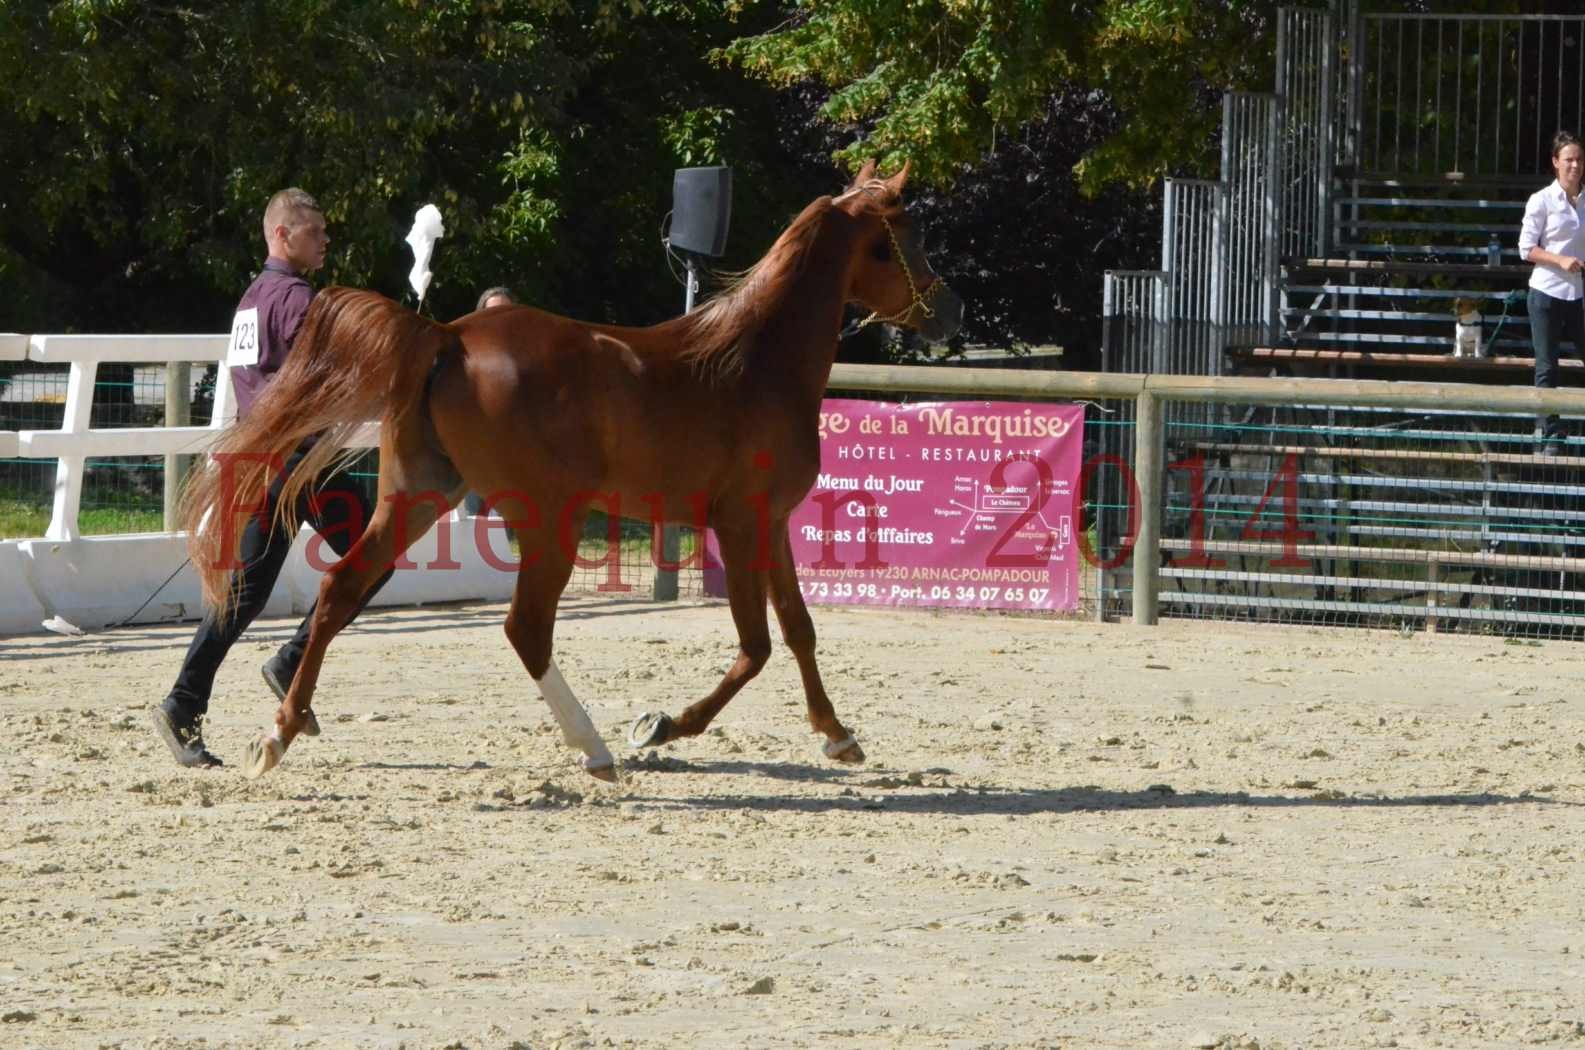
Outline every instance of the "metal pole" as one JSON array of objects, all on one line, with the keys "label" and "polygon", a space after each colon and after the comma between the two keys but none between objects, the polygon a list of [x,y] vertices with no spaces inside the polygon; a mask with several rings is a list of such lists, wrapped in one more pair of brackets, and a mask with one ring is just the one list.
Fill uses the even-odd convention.
[{"label": "metal pole", "polygon": [[1316,247],[1321,258],[1330,257],[1333,240],[1333,232],[1330,225],[1332,188],[1336,164],[1336,148],[1333,103],[1333,92],[1338,46],[1338,32],[1331,13],[1323,13],[1317,17],[1322,27],[1320,89],[1318,94],[1319,110],[1319,146],[1318,169],[1315,173],[1317,188],[1316,222],[1317,226]]},{"label": "metal pole", "polygon": [[1278,91],[1273,95],[1266,116],[1264,135],[1264,167],[1261,232],[1262,256],[1261,272],[1263,341],[1269,346],[1275,346],[1280,328],[1282,299],[1279,275],[1282,236],[1281,231],[1283,200],[1281,184],[1284,174],[1280,138],[1284,108],[1280,85]]},{"label": "metal pole", "polygon": [[1210,344],[1207,348],[1207,372],[1218,376],[1223,372],[1222,363],[1228,335],[1228,308],[1230,261],[1230,219],[1231,195],[1225,175],[1223,181],[1218,183],[1212,197],[1210,246],[1208,331]]},{"label": "metal pole", "polygon": [[1132,617],[1135,625],[1156,625],[1158,617],[1158,571],[1160,563],[1161,519],[1160,493],[1163,471],[1163,417],[1160,400],[1148,390],[1143,390],[1136,399],[1136,417],[1134,471],[1139,489],[1138,527],[1133,555],[1133,602]]},{"label": "metal pole", "polygon": [[[673,524],[664,524],[660,530],[661,553],[657,561],[653,584],[653,599],[657,601],[676,601],[680,591],[678,574],[675,569],[664,569],[663,565],[678,565],[680,551],[680,528]],[[698,280],[695,259],[690,253],[685,256],[686,275],[685,290],[685,314],[690,313],[694,307],[698,286]],[[696,541],[702,544],[705,538],[701,534]]]},{"label": "metal pole", "polygon": [[[171,362],[166,365],[165,388],[165,427],[186,427],[191,423],[191,365],[187,362]],[[178,505],[182,483],[191,464],[191,455],[170,453],[164,456],[163,515],[164,528],[166,532],[176,531]]]},{"label": "metal pole", "polygon": [[1361,161],[1360,140],[1362,136],[1360,105],[1361,99],[1363,56],[1362,52],[1363,40],[1362,21],[1357,0],[1345,0],[1339,16],[1345,21],[1348,44],[1347,74],[1344,96],[1345,117],[1343,123],[1344,139],[1341,147],[1342,161],[1357,174]]},{"label": "metal pole", "polygon": [[1153,373],[1169,373],[1173,371],[1182,314],[1176,292],[1177,284],[1183,277],[1176,266],[1179,238],[1188,217],[1187,210],[1179,207],[1187,198],[1179,191],[1177,179],[1167,178],[1164,182],[1162,259],[1161,270],[1165,276],[1158,286],[1154,319],[1159,337],[1153,344],[1147,371]]},{"label": "metal pole", "polygon": [[[1120,354],[1114,353],[1113,340],[1120,337],[1125,330],[1125,322],[1121,317],[1114,320],[1118,307],[1116,290],[1121,279],[1108,270],[1103,275],[1102,343],[1101,350],[1101,373],[1118,369]],[[1106,622],[1106,572],[1097,565],[1095,578],[1096,608],[1096,622]],[[1098,508],[1094,520],[1096,540],[1095,549],[1101,551],[1106,530],[1103,521],[1106,512]],[[1082,529],[1082,507],[1078,525]],[[1109,447],[1110,439],[1109,433],[1105,440]]]}]

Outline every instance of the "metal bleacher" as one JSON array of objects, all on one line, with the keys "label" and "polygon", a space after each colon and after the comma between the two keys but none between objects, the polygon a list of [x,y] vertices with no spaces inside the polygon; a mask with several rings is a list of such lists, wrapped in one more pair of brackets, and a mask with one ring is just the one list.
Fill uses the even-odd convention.
[{"label": "metal bleacher", "polygon": [[[1233,101],[1225,107],[1222,181],[1168,186],[1162,270],[1108,274],[1105,367],[1112,370],[1531,385],[1533,366],[1525,292],[1531,267],[1518,258],[1517,239],[1526,198],[1551,180],[1548,145],[1553,129],[1580,127],[1585,89],[1585,17],[1371,13],[1357,0],[1340,0],[1328,9],[1284,8],[1271,108],[1253,121],[1235,121]],[[1572,435],[1562,456],[1544,455],[1528,414],[1294,404],[1184,413],[1167,421],[1166,455],[1167,469],[1160,598],[1163,614],[1580,638],[1585,632],[1585,420],[1567,420]],[[1455,355],[1455,322],[1479,312],[1478,356]],[[1200,199],[1217,214],[1201,241],[1182,219]],[[1096,517],[1100,548],[1127,526],[1110,506]],[[1528,82],[1508,69],[1506,85],[1490,73],[1517,53],[1533,72]],[[1561,361],[1562,384],[1581,385],[1585,367],[1576,354]],[[1553,62],[1546,80],[1533,74],[1543,54]],[[1464,79],[1466,70],[1483,69],[1485,80]]]},{"label": "metal bleacher", "polygon": [[[1283,258],[1280,276],[1280,320],[1276,345],[1229,349],[1246,361],[1287,362],[1296,373],[1402,376],[1405,369],[1447,373],[1461,382],[1508,381],[1531,369],[1529,322],[1522,295],[1531,267],[1518,259],[1517,234],[1527,196],[1537,186],[1534,176],[1517,179],[1416,178],[1388,175],[1363,177],[1341,170],[1335,177],[1342,194],[1333,199],[1332,258]],[[1480,355],[1461,358],[1453,353],[1456,315],[1471,309],[1481,316]],[[1570,358],[1569,371],[1578,372],[1581,362]]]}]

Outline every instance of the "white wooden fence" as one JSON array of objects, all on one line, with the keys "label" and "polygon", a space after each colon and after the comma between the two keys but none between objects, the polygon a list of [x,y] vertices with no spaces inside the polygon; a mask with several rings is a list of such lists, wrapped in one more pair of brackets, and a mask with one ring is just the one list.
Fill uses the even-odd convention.
[{"label": "white wooden fence", "polygon": [[[0,541],[0,635],[39,630],[42,621],[56,615],[86,630],[125,621],[150,595],[159,594],[132,622],[149,623],[194,618],[200,607],[196,577],[189,565],[162,587],[161,583],[185,561],[184,537],[172,532],[84,537],[78,523],[85,467],[90,457],[168,456],[203,453],[235,412],[228,369],[220,367],[211,425],[93,429],[90,424],[95,379],[102,363],[206,365],[223,361],[228,340],[226,335],[0,335],[0,360],[70,365],[62,426],[52,430],[0,431],[0,459],[53,459],[57,462],[51,521],[43,538]],[[509,597],[515,576],[487,564],[474,542],[450,543],[457,568],[424,568],[436,559],[437,537],[433,532],[415,546],[410,558],[419,567],[399,572],[376,599],[376,605]],[[304,529],[265,611],[270,616],[305,611],[317,594],[317,574],[305,555],[313,532]],[[370,448],[378,444],[378,426],[370,423],[355,436],[353,445]]]}]

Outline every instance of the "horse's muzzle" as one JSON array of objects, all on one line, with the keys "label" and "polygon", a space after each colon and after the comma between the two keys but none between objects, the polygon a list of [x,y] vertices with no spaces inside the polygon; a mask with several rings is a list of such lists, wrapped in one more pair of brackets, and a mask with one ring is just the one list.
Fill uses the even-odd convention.
[{"label": "horse's muzzle", "polygon": [[937,279],[922,297],[929,307],[929,313],[919,316],[924,313],[916,307],[913,313],[914,326],[921,335],[932,342],[944,342],[956,334],[961,326],[964,312],[964,304],[960,297],[942,281]]}]

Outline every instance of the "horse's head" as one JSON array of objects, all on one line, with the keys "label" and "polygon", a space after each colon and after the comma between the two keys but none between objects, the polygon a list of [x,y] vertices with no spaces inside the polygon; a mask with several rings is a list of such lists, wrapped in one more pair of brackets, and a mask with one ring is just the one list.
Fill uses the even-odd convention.
[{"label": "horse's head", "polygon": [[929,340],[940,342],[950,338],[960,328],[964,303],[933,271],[922,250],[916,229],[901,202],[901,192],[908,173],[908,165],[888,179],[875,178],[875,164],[867,161],[848,190],[834,200],[834,205],[854,221],[858,231],[855,237],[847,296],[872,311],[872,319],[911,327]]}]

